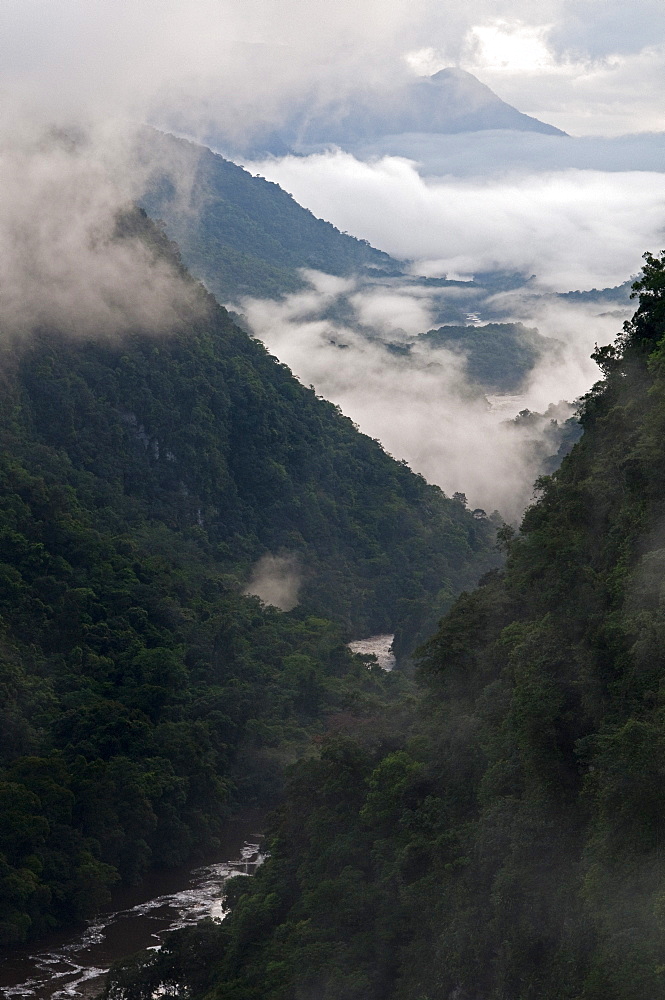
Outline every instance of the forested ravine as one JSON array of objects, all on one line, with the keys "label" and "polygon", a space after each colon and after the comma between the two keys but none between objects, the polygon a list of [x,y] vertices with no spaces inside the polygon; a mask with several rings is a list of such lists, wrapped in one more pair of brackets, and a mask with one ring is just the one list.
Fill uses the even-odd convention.
[{"label": "forested ravine", "polygon": [[[385,702],[400,698],[409,678],[369,668],[345,646],[350,637],[395,633],[395,656],[404,661],[460,591],[498,562],[493,517],[479,519],[458,499],[448,497],[390,456],[247,336],[183,270],[172,248],[143,214],[129,211],[109,241],[113,248],[136,239],[191,295],[197,307],[166,337],[138,329],[116,341],[71,336],[53,327],[0,349],[0,947],[20,948],[93,917],[108,905],[111,890],[140,883],[154,869],[173,868],[208,855],[233,814],[276,802],[289,764],[313,752],[326,731],[383,724]],[[286,571],[293,599],[281,611],[254,579]]]},{"label": "forested ravine", "polygon": [[[227,879],[240,875],[253,875],[265,856],[262,849],[264,814],[254,809],[230,821],[215,852],[205,862],[154,872],[145,877],[140,886],[114,892],[110,905],[83,927],[52,935],[38,946],[0,955],[0,996],[9,1000],[63,1000],[67,998],[93,998],[98,996],[112,964],[126,959],[140,949],[153,950],[160,946],[166,933],[195,925],[205,918],[220,920],[226,915],[225,896]],[[376,657],[377,665],[390,672],[396,663],[390,647],[395,636],[387,634],[354,641],[348,644],[353,652]]]},{"label": "forested ravine", "polygon": [[253,811],[230,823],[220,846],[206,862],[153,873],[138,887],[115,892],[111,905],[83,928],[54,935],[38,946],[0,957],[0,996],[13,1000],[63,1000],[67,998],[91,998],[99,995],[106,974],[112,963],[125,958],[141,948],[155,949],[166,932],[192,925],[205,918],[220,919],[224,914],[224,888],[228,879],[240,875],[251,875],[264,860],[261,848],[263,816]]},{"label": "forested ravine", "polygon": [[172,934],[163,950],[115,968],[108,1000],[144,1000],[162,989],[195,1000],[665,1000],[665,865],[662,847],[665,786],[665,259],[646,254],[643,276],[632,285],[639,305],[616,342],[593,355],[604,376],[585,397],[580,410],[584,435],[556,472],[537,481],[538,498],[526,512],[519,534],[503,531],[506,567],[486,574],[476,591],[461,594],[419,654],[419,694],[407,691],[383,711],[382,724],[338,725],[289,771],[281,804],[266,828],[269,858],[254,878],[230,886],[228,919]]}]

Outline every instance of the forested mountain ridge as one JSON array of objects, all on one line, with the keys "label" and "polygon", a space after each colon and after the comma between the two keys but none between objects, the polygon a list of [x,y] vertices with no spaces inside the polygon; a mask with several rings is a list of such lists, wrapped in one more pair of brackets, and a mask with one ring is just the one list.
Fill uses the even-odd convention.
[{"label": "forested mountain ridge", "polygon": [[153,166],[152,179],[140,202],[153,219],[162,219],[170,236],[178,243],[186,264],[221,302],[236,301],[243,295],[274,297],[305,287],[297,269],[304,268],[317,269],[333,275],[402,274],[402,266],[390,256],[318,219],[276,184],[254,176],[236,164],[202,146],[153,130],[144,130],[140,144],[141,156]]},{"label": "forested mountain ridge", "polygon": [[[303,753],[334,711],[361,718],[401,685],[352,657],[343,642],[367,631],[401,628],[403,641],[495,559],[492,527],[394,460],[239,329],[208,293],[185,274],[164,234],[140,211],[131,211],[119,221],[115,239],[142,239],[188,288],[192,309],[168,335],[138,330],[120,337],[72,337],[45,326],[17,339],[7,327],[0,348],[0,672],[2,743],[0,747],[0,945],[12,944],[95,912],[117,881],[136,882],[150,865],[172,865],[213,846],[224,817],[241,802],[264,800],[278,788],[285,763]],[[301,604],[286,614],[241,594],[252,567],[264,553],[289,553],[302,574]]]},{"label": "forested mountain ridge", "polygon": [[537,330],[518,323],[490,323],[479,325],[445,325],[419,335],[418,341],[433,349],[443,348],[465,356],[467,377],[486,391],[500,393],[515,393],[523,388],[528,376],[546,353],[556,356],[562,345],[554,339],[542,336]]},{"label": "forested mountain ridge", "polygon": [[665,611],[663,528],[665,517],[665,256],[647,257],[643,276],[635,285],[639,306],[616,345],[596,352],[604,375],[583,403],[584,435],[557,472],[539,482],[540,499],[526,512],[519,537],[503,536],[510,550],[505,572],[491,572],[477,591],[462,595],[422,651],[423,704],[403,740],[330,739],[319,757],[296,767],[284,808],[275,820],[270,860],[254,880],[234,887],[234,910],[228,921],[173,936],[161,955],[136,960],[117,972],[110,996],[131,1000],[161,982],[186,986],[192,998],[371,1000],[653,1000],[665,997],[663,923],[665,884],[662,826],[665,809],[665,732],[663,706]]}]

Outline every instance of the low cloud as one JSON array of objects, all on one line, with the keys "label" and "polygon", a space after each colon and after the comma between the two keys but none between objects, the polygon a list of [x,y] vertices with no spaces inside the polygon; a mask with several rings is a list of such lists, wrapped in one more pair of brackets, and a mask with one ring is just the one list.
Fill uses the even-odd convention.
[{"label": "low cloud", "polygon": [[[506,517],[517,520],[532,496],[532,483],[541,470],[543,460],[557,451],[559,438],[551,420],[564,421],[574,409],[567,403],[540,420],[511,422],[518,412],[525,409],[543,413],[560,400],[573,400],[598,379],[598,370],[589,357],[595,341],[609,342],[621,326],[621,316],[598,315],[604,307],[518,291],[485,297],[482,308],[496,320],[520,320],[561,341],[561,349],[537,364],[521,394],[488,398],[467,378],[463,356],[446,350],[434,349],[404,333],[396,338],[392,323],[373,310],[381,289],[361,287],[307,272],[312,285],[307,291],[276,301],[244,299],[241,308],[252,331],[307,384],[338,405],[369,435],[378,439],[396,459],[406,459],[413,469],[443,488],[448,495],[459,490],[467,494],[471,507],[498,509]],[[459,294],[466,289],[437,289],[393,285],[387,291],[387,299],[412,300],[416,308],[445,321],[447,308],[451,310],[450,322],[458,322]],[[407,340],[413,345],[407,354],[401,349]],[[349,315],[347,321],[334,317]]]},{"label": "low cloud", "polygon": [[415,335],[426,330],[431,326],[432,316],[429,297],[426,289],[409,289],[404,291],[388,288],[377,288],[352,295],[349,300],[356,312],[359,324],[372,328],[375,327],[398,338],[404,334]]},{"label": "low cloud", "polygon": [[341,151],[302,157],[289,156],[247,165],[249,169],[279,183],[314,214],[400,258],[420,261],[437,262],[439,273],[451,272],[472,274],[497,268],[535,274],[541,288],[551,290],[604,287],[620,283],[639,270],[644,249],[661,245],[665,220],[665,174],[653,172],[606,172],[574,169],[514,174],[497,177],[421,177],[415,163],[398,157],[384,157],[376,162],[363,162]]},{"label": "low cloud", "polygon": [[302,573],[297,556],[290,554],[275,555],[265,554],[253,567],[249,581],[243,593],[258,597],[266,604],[274,606],[283,611],[289,611],[298,604],[299,592],[302,582]]},{"label": "low cloud", "polygon": [[23,95],[52,112],[85,110],[95,118],[112,114],[174,124],[193,135],[211,134],[216,130],[238,137],[258,127],[278,125],[296,104],[316,105],[369,87],[386,93],[416,69],[432,72],[443,66],[459,65],[472,71],[518,108],[567,129],[569,122],[608,132],[660,127],[665,19],[660,0],[636,0],[630,5],[614,0],[539,0],[446,0],[356,0],[355,4],[292,0],[147,0],[101,4],[83,0],[3,0],[0,45],[0,91]]},{"label": "low cloud", "polygon": [[[661,247],[665,221],[665,175],[661,172],[565,168],[543,170],[528,162],[541,142],[556,150],[581,149],[572,139],[543,136],[524,138],[511,134],[524,162],[513,166],[506,136],[393,137],[392,142],[431,142],[421,164],[396,155],[364,160],[340,151],[263,161],[249,166],[282,185],[314,213],[410,262],[411,282],[382,282],[345,292],[347,306],[355,311],[353,322],[345,319],[345,310],[316,303],[317,288],[277,303],[244,302],[244,310],[256,334],[307,383],[332,400],[391,452],[449,493],[463,491],[473,505],[516,519],[531,498],[533,480],[541,472],[543,459],[558,449],[553,419],[563,420],[564,410],[541,421],[508,422],[523,408],[546,414],[550,404],[579,399],[600,376],[590,357],[595,345],[611,342],[632,310],[625,303],[560,297],[557,292],[618,286],[640,270],[644,249]],[[407,356],[395,349],[432,325],[484,322],[521,322],[562,343],[561,351],[537,364],[519,396],[486,398],[468,381],[461,357],[415,345]],[[494,273],[483,296],[473,283],[438,289],[417,281],[417,274],[484,279],[483,272]],[[490,148],[503,150],[489,176],[481,176]],[[580,151],[587,156],[601,155],[590,140]],[[615,149],[618,165],[626,146],[604,144]],[[662,147],[662,141],[652,143],[652,153]],[[508,274],[502,291],[500,271]],[[480,146],[486,153],[473,160]]]},{"label": "low cloud", "polygon": [[6,123],[0,143],[0,186],[4,195],[0,207],[0,322],[4,336],[24,335],[37,327],[50,327],[78,337],[113,336],[132,330],[166,332],[191,312],[194,299],[192,286],[170,264],[140,239],[128,232],[118,239],[118,221],[131,207],[145,180],[145,170],[139,167],[133,135],[126,130],[107,127],[85,131],[56,129],[37,120],[19,116]]}]

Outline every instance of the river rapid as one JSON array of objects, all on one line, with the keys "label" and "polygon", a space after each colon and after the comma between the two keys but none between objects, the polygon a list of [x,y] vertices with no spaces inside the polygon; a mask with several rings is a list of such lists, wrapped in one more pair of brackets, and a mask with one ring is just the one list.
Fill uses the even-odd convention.
[{"label": "river rapid", "polygon": [[359,640],[352,641],[348,645],[352,652],[365,655],[372,654],[376,656],[378,665],[386,671],[390,671],[396,666],[396,659],[392,649],[394,638],[394,634],[382,634]]},{"label": "river rapid", "polygon": [[261,839],[262,816],[254,814],[231,823],[214,859],[196,868],[186,867],[148,874],[139,888],[114,892],[112,906],[100,914],[82,930],[54,935],[40,942],[37,948],[18,950],[0,960],[0,996],[9,1000],[67,1000],[96,997],[103,988],[105,976],[111,964],[142,949],[159,947],[163,933],[195,923],[206,917],[221,919],[224,915],[224,885],[230,877],[252,874],[262,861]]},{"label": "river rapid", "polygon": [[[38,947],[18,949],[0,959],[0,997],[6,1000],[91,1000],[102,991],[107,971],[112,964],[142,949],[159,947],[164,933],[193,924],[206,917],[224,918],[224,885],[229,878],[239,875],[251,875],[262,862],[261,838],[262,814],[254,813],[230,823],[226,835],[215,856],[207,863],[193,869],[189,866],[167,871],[148,873],[139,888],[116,891],[113,895],[112,905],[81,930],[63,932],[41,941]],[[396,664],[392,650],[393,634],[384,634],[350,642],[348,647],[355,653],[376,655],[378,666],[389,672]]]}]

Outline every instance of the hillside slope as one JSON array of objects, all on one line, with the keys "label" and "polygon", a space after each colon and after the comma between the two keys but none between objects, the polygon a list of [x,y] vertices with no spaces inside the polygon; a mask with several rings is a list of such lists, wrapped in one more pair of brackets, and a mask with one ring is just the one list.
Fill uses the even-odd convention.
[{"label": "hillside slope", "polygon": [[[169,336],[137,331],[118,338],[74,339],[44,327],[17,341],[8,329],[0,347],[0,725],[0,944],[12,944],[95,912],[117,881],[134,882],[151,865],[172,865],[212,847],[226,815],[241,802],[264,801],[278,789],[285,764],[300,755],[332,711],[360,714],[395,685],[351,657],[343,641],[372,632],[402,630],[402,642],[495,558],[492,527],[394,460],[239,329],[209,295],[183,272],[166,237],[138,210],[121,219],[115,239],[140,239],[189,286],[192,311]],[[241,593],[258,558],[284,555],[301,580],[301,603],[285,614]]]},{"label": "hillside slope", "polygon": [[[174,937],[166,952],[117,972],[130,1000],[140,982],[190,982],[193,997],[272,998],[320,996],[337,1000],[453,1000],[655,1000],[665,997],[663,816],[665,812],[664,650],[665,398],[665,258],[649,258],[638,284],[639,308],[616,345],[597,352],[605,377],[584,400],[584,437],[556,473],[540,482],[540,499],[527,511],[519,538],[512,538],[505,573],[491,573],[474,593],[462,595],[422,653],[423,712],[400,742],[337,738],[325,744],[320,759],[300,766],[275,829],[271,860],[251,883],[239,886],[232,918],[220,927]],[[200,960],[195,969],[186,959],[198,947]]]},{"label": "hillside slope", "polygon": [[238,149],[227,136],[215,136],[215,146],[255,157],[267,154],[306,153],[333,145],[348,149],[376,142],[386,137],[407,134],[444,135],[491,130],[506,130],[564,136],[561,130],[521,112],[504,101],[472,74],[458,68],[445,68],[428,77],[397,78],[391,86],[383,81],[381,88],[368,88],[324,100],[309,94],[279,128],[256,132]]},{"label": "hillside slope", "polygon": [[[240,296],[276,297],[305,286],[297,272],[299,268],[312,268],[336,275],[376,273],[401,274],[401,265],[367,243],[341,232],[296,203],[292,197],[277,185],[250,174],[241,167],[204,147],[154,130],[145,130],[141,142],[141,155],[154,167],[152,182],[140,201],[150,216],[164,221],[169,236],[177,242],[186,264],[220,301],[237,301]],[[186,180],[174,187],[173,176]]]},{"label": "hillside slope", "polygon": [[515,393],[524,387],[525,382],[537,363],[548,353],[554,358],[563,345],[552,338],[542,336],[537,329],[525,327],[522,323],[489,323],[481,325],[467,325],[461,326],[445,325],[419,335],[418,341],[433,349],[442,348],[461,354],[466,360],[466,372],[470,381],[480,386],[487,392],[506,393]]},{"label": "hillside slope", "polygon": [[301,147],[329,143],[345,148],[356,143],[372,141],[388,135],[409,133],[447,134],[502,129],[535,132],[551,135],[564,135],[560,130],[522,113],[502,100],[489,88],[468,72],[455,68],[446,68],[429,77],[418,77],[404,85],[394,93],[358,95],[347,107],[334,103],[318,115],[310,112],[304,121],[298,121],[292,129],[292,142]]}]

